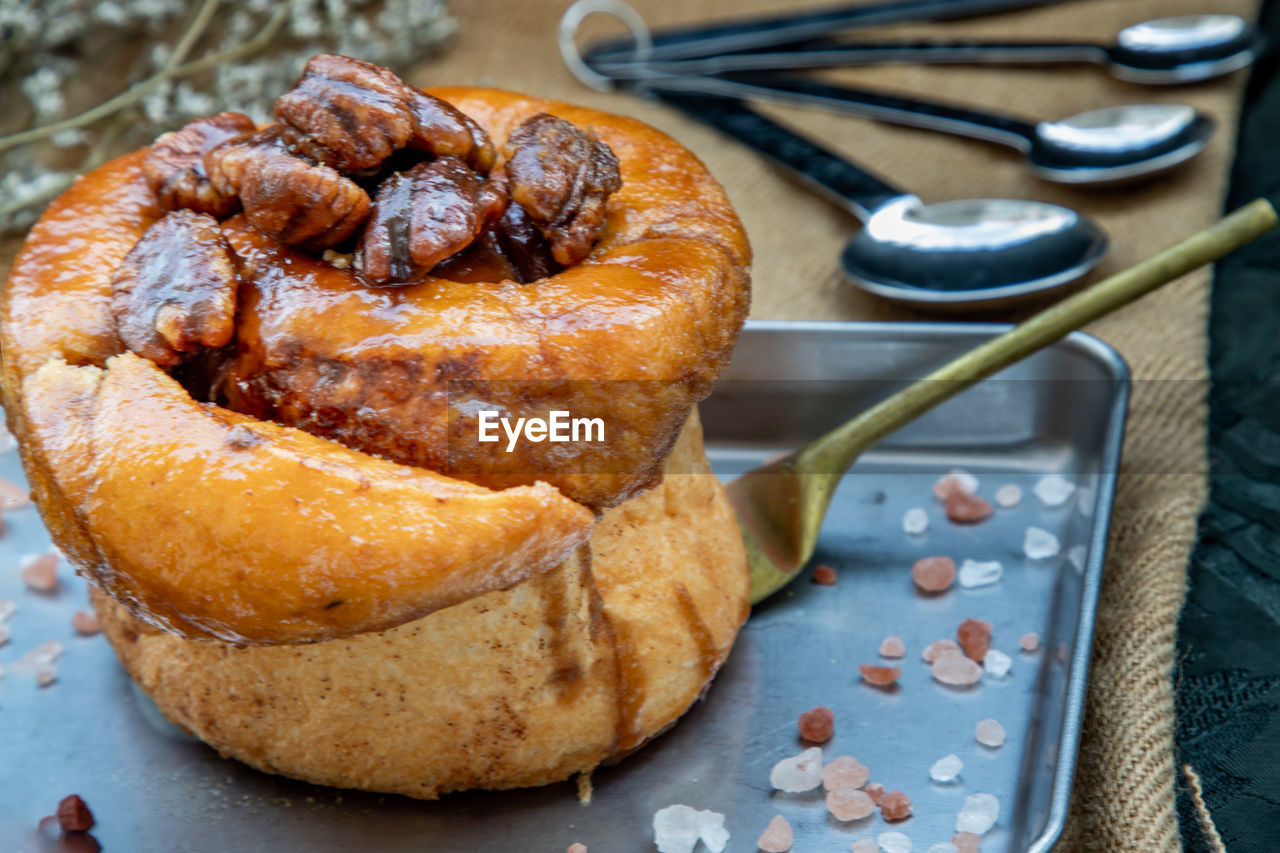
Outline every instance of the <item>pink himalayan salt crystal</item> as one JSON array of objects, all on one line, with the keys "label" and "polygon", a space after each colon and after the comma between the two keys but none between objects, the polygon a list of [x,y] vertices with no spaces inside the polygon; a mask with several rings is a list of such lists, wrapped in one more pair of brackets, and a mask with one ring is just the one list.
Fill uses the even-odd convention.
[{"label": "pink himalayan salt crystal", "polygon": [[37,669],[35,675],[36,682],[39,687],[46,687],[54,683],[57,679],[57,668],[53,663],[40,665]]},{"label": "pink himalayan salt crystal", "polygon": [[575,842],[566,849],[566,853],[588,853],[588,849],[587,846],[579,842]]},{"label": "pink himalayan salt crystal", "polygon": [[859,666],[860,676],[870,684],[880,687],[886,687],[895,683],[901,674],[901,668],[895,666],[889,667],[863,664]]},{"label": "pink himalayan salt crystal", "polygon": [[58,557],[56,553],[48,552],[24,560],[21,573],[23,581],[29,588],[43,592],[52,592],[58,587],[57,567]]},{"label": "pink himalayan salt crystal", "polygon": [[826,799],[826,806],[828,810],[837,820],[844,821],[860,820],[872,814],[876,808],[876,804],[866,792],[855,789],[844,788],[828,792]]},{"label": "pink himalayan salt crystal", "polygon": [[936,593],[944,591],[952,585],[956,576],[956,564],[950,557],[939,556],[921,558],[913,564],[912,571],[913,580],[917,587],[926,592]]},{"label": "pink himalayan salt crystal", "polygon": [[1027,652],[1035,651],[1039,646],[1039,635],[1035,632],[1028,632],[1019,639],[1019,645],[1022,651]]},{"label": "pink himalayan salt crystal", "polygon": [[798,729],[800,737],[807,741],[815,743],[824,743],[831,739],[833,734],[834,718],[833,710],[824,706],[817,706],[801,714],[798,720]]},{"label": "pink himalayan salt crystal", "polygon": [[957,853],[980,853],[980,848],[981,836],[971,832],[959,832],[952,836],[951,842],[957,849]]},{"label": "pink himalayan salt crystal", "polygon": [[989,641],[992,630],[992,624],[983,620],[968,618],[961,623],[957,630],[957,640],[967,656],[971,659],[981,663],[985,657],[989,646]]},{"label": "pink himalayan salt crystal", "polygon": [[883,785],[879,783],[869,783],[862,788],[872,799],[877,806],[881,805],[885,795],[885,790]]},{"label": "pink himalayan salt crystal", "polygon": [[975,738],[982,745],[993,748],[999,748],[1004,744],[1006,736],[1005,728],[997,720],[988,718],[981,721],[975,726]]},{"label": "pink himalayan salt crystal", "polygon": [[852,853],[881,853],[881,849],[874,839],[866,838],[853,842],[850,849]]},{"label": "pink himalayan salt crystal", "polygon": [[979,481],[971,474],[960,469],[955,469],[936,481],[933,487],[933,494],[940,500],[945,500],[951,495],[956,493],[967,494],[972,494],[976,492],[979,486]]},{"label": "pink himalayan salt crystal", "polygon": [[922,659],[926,662],[932,664],[943,654],[949,652],[959,653],[961,650],[959,646],[955,641],[948,639],[942,639],[929,644],[922,651]]},{"label": "pink himalayan salt crystal", "polygon": [[896,821],[905,819],[912,814],[912,804],[910,798],[904,793],[898,790],[892,790],[884,795],[879,805],[883,818],[887,821]]},{"label": "pink himalayan salt crystal", "polygon": [[10,481],[0,478],[0,509],[9,510],[22,508],[30,504],[31,500],[29,490]]},{"label": "pink himalayan salt crystal", "polygon": [[900,658],[904,656],[906,651],[904,642],[900,637],[894,636],[889,636],[884,639],[879,648],[879,654],[884,657],[895,658]]},{"label": "pink himalayan salt crystal", "polygon": [[91,611],[80,610],[73,615],[71,620],[71,624],[74,630],[78,633],[85,636],[89,636],[97,634],[100,630],[100,625],[96,614]]},{"label": "pink himalayan salt crystal", "polygon": [[793,834],[792,829],[786,819],[780,815],[775,815],[757,841],[758,849],[767,853],[785,853],[791,849],[793,841]]},{"label": "pink himalayan salt crystal", "polygon": [[944,506],[945,512],[949,520],[956,523],[965,524],[972,524],[980,522],[990,516],[993,512],[992,504],[983,498],[961,492],[952,492],[946,499]]},{"label": "pink himalayan salt crystal", "polygon": [[832,791],[843,789],[857,789],[865,785],[869,777],[869,769],[852,756],[841,756],[834,759],[824,767],[821,774],[822,784],[825,790]]},{"label": "pink himalayan salt crystal", "polygon": [[1021,487],[1016,484],[1007,484],[1000,487],[995,491],[994,496],[995,503],[1001,507],[1006,509],[1015,507],[1022,501],[1023,493]]},{"label": "pink himalayan salt crystal", "polygon": [[829,565],[821,564],[815,567],[812,576],[812,582],[821,585],[835,585],[839,579],[836,570]]},{"label": "pink himalayan salt crystal", "polygon": [[948,651],[939,656],[933,663],[932,672],[934,679],[945,684],[959,686],[971,685],[979,681],[983,673],[983,669],[978,663],[959,653]]}]

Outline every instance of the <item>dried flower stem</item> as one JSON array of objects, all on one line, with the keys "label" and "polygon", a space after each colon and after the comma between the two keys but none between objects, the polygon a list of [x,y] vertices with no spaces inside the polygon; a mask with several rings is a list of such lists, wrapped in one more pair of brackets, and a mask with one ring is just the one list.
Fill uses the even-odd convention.
[{"label": "dried flower stem", "polygon": [[[288,11],[288,3],[280,4],[257,36],[232,49],[212,54],[186,64],[181,64],[211,21],[219,0],[205,0],[192,23],[183,34],[163,68],[155,74],[114,97],[73,117],[47,125],[0,137],[0,152],[30,142],[47,137],[60,131],[85,126],[115,113],[135,103],[164,81],[178,79],[206,70],[222,62],[237,59],[265,47],[271,40],[284,22]],[[20,207],[34,203],[37,199],[27,199]],[[7,213],[7,205],[0,208],[0,217]]]}]

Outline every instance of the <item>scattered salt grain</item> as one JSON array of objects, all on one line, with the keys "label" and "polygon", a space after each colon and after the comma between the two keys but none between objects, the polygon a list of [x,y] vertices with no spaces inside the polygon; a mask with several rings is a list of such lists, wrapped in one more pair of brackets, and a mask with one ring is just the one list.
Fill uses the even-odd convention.
[{"label": "scattered salt grain", "polygon": [[588,849],[587,846],[579,842],[575,842],[566,849],[566,853],[588,853]]},{"label": "scattered salt grain", "polygon": [[894,666],[890,667],[864,664],[859,666],[859,672],[862,678],[870,684],[879,687],[888,687],[897,681],[901,673],[900,667]]},{"label": "scattered salt grain", "polygon": [[724,815],[707,810],[698,811],[684,804],[676,804],[662,809],[655,813],[653,820],[654,840],[659,853],[691,853],[700,839],[714,853],[722,853],[730,835],[724,827]]},{"label": "scattered salt grain", "polygon": [[100,629],[99,621],[95,613],[91,611],[80,610],[73,614],[71,621],[71,625],[76,632],[85,636],[91,636],[99,633]]},{"label": "scattered salt grain", "polygon": [[785,853],[791,849],[793,841],[793,835],[792,828],[783,816],[775,815],[757,841],[758,849],[767,853]]},{"label": "scattered salt grain", "polygon": [[1021,637],[1019,641],[1019,645],[1022,651],[1027,652],[1034,652],[1039,646],[1039,635],[1035,632],[1028,632]]},{"label": "scattered salt grain", "polygon": [[952,838],[951,843],[956,846],[957,853],[980,853],[980,849],[981,836],[977,834],[969,832],[957,832]]},{"label": "scattered salt grain", "polygon": [[0,599],[0,623],[6,622],[17,612],[17,604],[11,599]]},{"label": "scattered salt grain", "polygon": [[933,489],[935,496],[942,500],[956,492],[971,494],[975,493],[979,487],[979,481],[975,476],[964,470],[956,468],[952,470],[935,482]]},{"label": "scattered salt grain", "polygon": [[1086,518],[1092,515],[1096,506],[1097,493],[1095,488],[1091,487],[1082,487],[1078,489],[1076,505],[1077,511]]},{"label": "scattered salt grain", "polygon": [[30,504],[30,493],[27,489],[0,477],[0,508],[7,511],[23,508]]},{"label": "scattered salt grain", "polygon": [[1009,673],[1012,663],[1012,658],[1003,652],[995,649],[989,649],[983,661],[983,665],[986,673],[994,678],[1003,678]]},{"label": "scattered salt grain", "polygon": [[877,839],[879,845],[883,853],[911,853],[912,849],[912,843],[909,837],[903,833],[899,832],[886,832],[879,835]]},{"label": "scattered salt grain", "polygon": [[950,754],[935,762],[930,769],[929,773],[932,780],[939,783],[949,783],[955,780],[963,769],[963,761],[954,754]]},{"label": "scattered salt grain", "polygon": [[905,654],[905,645],[901,638],[896,636],[889,636],[884,639],[879,648],[879,654],[884,657],[893,658],[902,658]]},{"label": "scattered salt grain", "polygon": [[1057,507],[1065,504],[1076,490],[1075,485],[1068,480],[1057,474],[1052,474],[1041,478],[1034,487],[1034,491],[1037,496],[1046,506]]},{"label": "scattered salt grain", "polygon": [[1088,550],[1086,545],[1082,544],[1077,544],[1068,550],[1067,555],[1067,560],[1078,572],[1083,571],[1086,562]]},{"label": "scattered salt grain", "polygon": [[838,575],[834,568],[824,564],[821,564],[815,567],[812,576],[812,581],[817,584],[822,585],[835,585],[838,579]]},{"label": "scattered salt grain", "polygon": [[920,589],[929,592],[943,592],[951,586],[956,576],[956,569],[954,561],[950,557],[934,556],[920,559],[913,564],[912,571],[913,580]]},{"label": "scattered salt grain", "polygon": [[983,660],[989,647],[989,641],[993,625],[989,622],[971,618],[967,618],[957,627],[957,641],[963,649],[966,656],[980,664]]},{"label": "scattered salt grain", "polygon": [[7,624],[0,622],[0,646],[6,645],[10,639],[10,630]]},{"label": "scattered salt grain", "polygon": [[991,503],[981,497],[957,491],[950,494],[945,500],[944,509],[948,519],[955,523],[966,524],[975,524],[989,517],[993,511]]},{"label": "scattered salt grain", "polygon": [[940,842],[932,845],[928,848],[927,853],[958,853],[958,849],[955,844],[948,842]]},{"label": "scattered salt grain", "polygon": [[822,753],[820,748],[813,747],[797,755],[779,760],[771,770],[770,783],[775,789],[790,793],[798,793],[815,789],[822,781]]},{"label": "scattered salt grain", "polygon": [[1025,555],[1032,560],[1046,559],[1056,556],[1060,553],[1061,548],[1058,538],[1050,532],[1034,526],[1026,528],[1023,546]]},{"label": "scattered salt grain", "polygon": [[957,652],[944,652],[933,662],[932,671],[933,678],[942,683],[955,686],[965,686],[977,683],[983,672],[982,666],[964,655]]},{"label": "scattered salt grain", "polygon": [[885,795],[885,790],[882,784],[878,783],[869,783],[864,786],[862,790],[868,794],[877,806],[881,804]]},{"label": "scattered salt grain", "polygon": [[57,554],[45,552],[41,554],[25,556],[21,563],[21,573],[23,581],[29,588],[42,592],[54,592],[58,586],[57,568],[58,558]]},{"label": "scattered salt grain", "polygon": [[869,769],[852,756],[841,756],[834,759],[821,770],[821,779],[823,787],[829,792],[846,788],[857,789],[866,784],[869,777]]},{"label": "scattered salt grain", "polygon": [[1003,565],[998,561],[978,561],[967,559],[961,565],[958,575],[960,586],[967,588],[973,588],[993,584],[999,581],[1003,574]]},{"label": "scattered salt grain", "polygon": [[1023,495],[1021,487],[1015,484],[1007,484],[997,489],[993,495],[995,503],[1002,508],[1008,509],[1015,507],[1021,502]]},{"label": "scattered salt grain", "polygon": [[62,655],[64,648],[58,640],[48,640],[30,650],[14,661],[14,666],[19,669],[33,670],[45,665],[52,664]]},{"label": "scattered salt grain", "polygon": [[977,723],[975,729],[975,738],[982,745],[993,748],[1000,748],[1005,743],[1006,733],[1004,728],[997,720],[988,718]]},{"label": "scattered salt grain", "polygon": [[967,797],[956,819],[955,826],[956,831],[962,833],[971,833],[981,836],[990,830],[997,820],[999,812],[999,801],[993,794],[979,793]]},{"label": "scattered salt grain", "polygon": [[860,820],[872,814],[878,806],[865,791],[844,788],[828,792],[825,800],[827,809],[837,820],[844,821]]},{"label": "scattered salt grain", "polygon": [[57,667],[50,663],[39,666],[36,671],[35,676],[36,683],[40,687],[46,687],[54,683],[57,679]]},{"label": "scattered salt grain", "polygon": [[825,743],[833,736],[834,714],[830,708],[823,706],[817,706],[801,714],[798,720],[798,731],[801,738],[814,743]]},{"label": "scattered salt grain", "polygon": [[904,532],[909,535],[921,535],[927,531],[929,524],[928,516],[926,512],[923,508],[914,507],[905,511],[902,520],[902,527]]},{"label": "scattered salt grain", "polygon": [[853,842],[850,849],[851,853],[881,853],[881,849],[874,839],[866,838]]},{"label": "scattered salt grain", "polygon": [[955,641],[948,639],[943,639],[932,642],[923,649],[921,656],[924,661],[930,664],[934,663],[943,653],[950,652],[960,653],[960,646]]},{"label": "scattered salt grain", "polygon": [[912,814],[912,804],[910,799],[904,792],[897,790],[886,792],[879,804],[882,816],[886,821],[893,821],[904,820]]}]

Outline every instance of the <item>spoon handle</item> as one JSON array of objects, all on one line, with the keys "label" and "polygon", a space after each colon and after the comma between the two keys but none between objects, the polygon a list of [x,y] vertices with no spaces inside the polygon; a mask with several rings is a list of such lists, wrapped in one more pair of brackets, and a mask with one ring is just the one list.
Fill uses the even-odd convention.
[{"label": "spoon handle", "polygon": [[785,167],[818,192],[865,222],[873,212],[891,200],[909,195],[885,182],[864,168],[761,115],[735,99],[716,97],[664,94],[663,100]]},{"label": "spoon handle", "polygon": [[658,74],[706,75],[748,71],[775,71],[904,63],[923,64],[1015,64],[1106,63],[1109,57],[1108,49],[1100,45],[1082,42],[1036,43],[1003,43],[980,41],[917,41],[841,43],[831,39],[818,39],[810,42],[788,46],[775,50],[750,51],[689,59],[646,62],[635,60],[593,63],[593,69],[615,79],[642,79]]},{"label": "spoon handle", "polygon": [[[652,34],[652,48],[644,58],[657,60],[684,58],[747,50],[826,36],[836,29],[873,27],[906,22],[951,20],[1052,4],[1062,0],[890,0],[886,2],[834,6],[809,12],[764,16],[708,26],[690,26],[657,31]],[[584,57],[589,63],[635,59],[635,42],[629,37],[607,41],[586,51]]]},{"label": "spoon handle", "polygon": [[828,84],[802,76],[773,72],[744,72],[724,76],[696,77],[646,78],[640,85],[658,91],[700,92],[738,98],[753,98],[788,104],[814,107],[872,119],[986,140],[1028,152],[1036,137],[1035,125],[1012,116],[975,110],[944,103]]},{"label": "spoon handle", "polygon": [[1221,257],[1272,229],[1280,219],[1268,199],[1257,199],[1208,228],[1040,312],[1009,331],[986,342],[927,375],[806,446],[795,455],[795,469],[809,471],[826,480],[823,489],[833,491],[836,483],[858,455],[871,445],[957,393],[1098,318],[1195,269]]}]

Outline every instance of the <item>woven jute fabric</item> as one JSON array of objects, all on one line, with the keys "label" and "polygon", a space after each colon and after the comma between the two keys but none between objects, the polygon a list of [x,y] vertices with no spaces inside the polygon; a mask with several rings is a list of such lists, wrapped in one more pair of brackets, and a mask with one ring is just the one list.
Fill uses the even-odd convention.
[{"label": "woven jute fabric", "polygon": [[[1206,490],[1206,320],[1209,271],[1200,271],[1095,324],[1089,330],[1118,349],[1133,369],[1134,387],[1094,645],[1092,672],[1072,810],[1062,850],[1178,850],[1174,795],[1177,773],[1172,752],[1174,625],[1184,596],[1186,562]],[[1148,89],[1110,79],[1101,69],[882,67],[832,73],[837,79],[1051,119],[1102,106],[1136,102],[1188,102],[1218,119],[1218,134],[1206,152],[1187,167],[1147,184],[1103,190],[1075,190],[1032,178],[1019,154],[995,146],[809,110],[769,107],[764,110],[930,201],[971,197],[1027,197],[1069,205],[1098,220],[1111,235],[1112,249],[1098,276],[1123,268],[1213,221],[1222,209],[1243,75],[1188,88]],[[446,55],[414,68],[408,78],[417,85],[493,85],[637,116],[675,136],[696,152],[725,186],[747,227],[755,252],[753,317],[763,319],[936,320],[883,303],[848,286],[838,268],[839,249],[857,225],[850,216],[801,188],[756,155],[654,102],[586,89],[566,71],[556,49],[557,22],[568,0],[460,0],[452,5],[461,31]],[[964,23],[896,28],[879,34],[1091,39],[1110,44],[1121,26],[1149,18],[1206,11],[1202,0],[1078,0]],[[664,26],[779,9],[782,0],[634,0],[633,4],[651,25]],[[1213,10],[1254,16],[1256,0],[1214,0]],[[591,18],[583,34],[618,33],[618,25]],[[6,242],[1,259],[7,264],[16,246]]]},{"label": "woven jute fabric", "polygon": [[[1088,328],[1120,351],[1133,370],[1133,395],[1094,644],[1092,670],[1073,804],[1061,850],[1176,850],[1180,845],[1173,796],[1178,777],[1173,750],[1173,659],[1176,619],[1184,597],[1186,563],[1206,491],[1206,320],[1210,274],[1206,269],[1171,285]],[[1149,183],[1100,191],[1059,187],[1032,177],[1018,154],[995,146],[799,108],[764,107],[767,112],[930,201],[970,197],[1031,197],[1072,206],[1096,219],[1112,236],[1112,251],[1097,275],[1119,270],[1208,224],[1221,214],[1244,75],[1186,88],[1145,88],[1112,79],[1100,69],[881,67],[831,73],[835,79],[1052,119],[1097,107],[1136,102],[1188,102],[1219,120],[1218,134],[1206,152],[1187,167]],[[839,248],[857,226],[850,216],[805,190],[750,151],[660,105],[625,94],[601,94],[582,86],[565,69],[556,50],[557,18],[568,2],[469,0],[454,5],[462,31],[448,54],[413,71],[416,84],[487,84],[583,103],[639,117],[686,142],[724,184],[747,227],[755,252],[753,317],[773,319],[930,320],[862,294],[846,283],[838,267]],[[895,28],[884,35],[965,35],[1031,39],[1076,38],[1111,43],[1120,27],[1149,18],[1204,12],[1202,0],[1080,0],[966,22]],[[631,4],[655,27],[779,9],[780,0],[636,0]],[[620,24],[594,15],[583,29],[584,37],[621,33]],[[1212,10],[1255,16],[1254,0],[1216,0]]]}]

